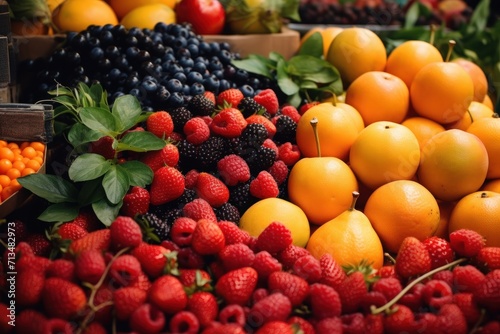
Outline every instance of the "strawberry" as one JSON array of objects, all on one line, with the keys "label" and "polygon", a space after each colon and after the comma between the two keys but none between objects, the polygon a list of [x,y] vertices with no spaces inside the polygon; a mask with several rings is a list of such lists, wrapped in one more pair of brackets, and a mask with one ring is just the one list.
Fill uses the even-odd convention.
[{"label": "strawberry", "polygon": [[273,321],[286,321],[290,315],[292,310],[292,305],[289,298],[280,292],[274,292],[260,300],[252,305],[248,314],[247,320],[250,325],[254,327],[259,327],[268,322]]},{"label": "strawberry", "polygon": [[94,298],[93,302],[94,306],[99,308],[95,313],[95,320],[104,324],[109,318],[113,316],[113,311],[114,307],[112,303],[113,301],[113,292],[117,289],[109,284],[104,284],[99,287],[96,292]]},{"label": "strawberry", "polygon": [[122,287],[115,290],[112,297],[114,305],[114,309],[116,316],[118,320],[125,320],[129,319],[132,314],[135,310],[146,302],[147,298],[147,292],[141,289],[134,287]]},{"label": "strawberry", "polygon": [[153,283],[148,293],[148,300],[163,312],[170,315],[175,314],[185,309],[187,305],[188,299],[187,295],[180,281],[175,277],[171,275],[165,275],[156,279]]},{"label": "strawberry", "polygon": [[342,313],[351,313],[357,311],[363,299],[366,295],[368,291],[363,273],[359,271],[355,271],[346,277],[346,278],[338,288],[337,290],[339,294],[340,298],[342,302]]},{"label": "strawberry", "polygon": [[281,108],[280,114],[288,116],[297,124],[300,119],[301,115],[297,109],[294,106],[290,105],[286,105]]},{"label": "strawberry", "polygon": [[482,267],[486,268],[487,270],[491,270],[500,269],[500,247],[483,247],[479,252],[476,257],[476,262]]},{"label": "strawberry", "polygon": [[256,178],[250,182],[250,194],[255,197],[259,199],[272,198],[279,196],[279,190],[277,182],[274,178],[269,172],[264,170],[265,171],[260,171]]},{"label": "strawberry", "polygon": [[224,300],[226,304],[235,304],[244,305],[249,301],[256,286],[258,277],[257,271],[250,267],[244,267],[227,272],[219,278],[215,286],[215,293]]},{"label": "strawberry", "polygon": [[90,143],[89,148],[89,153],[92,153],[102,155],[106,159],[114,159],[116,154],[116,148],[117,142],[113,137],[109,136],[103,136],[97,140]]},{"label": "strawberry", "polygon": [[299,109],[300,116],[301,115],[302,115],[308,110],[316,105],[320,104],[320,102],[318,101],[314,101],[303,104]]},{"label": "strawberry", "polygon": [[307,280],[311,284],[317,282],[321,279],[322,271],[321,265],[318,259],[311,255],[308,255],[298,258],[293,265],[292,270],[295,274]]},{"label": "strawberry", "polygon": [[420,275],[430,271],[431,265],[431,259],[429,253],[421,241],[414,237],[406,237],[403,241],[399,249],[396,259],[395,269],[397,274],[404,278],[407,278]]},{"label": "strawberry", "polygon": [[403,288],[400,281],[394,277],[389,277],[385,278],[381,278],[375,282],[374,282],[372,286],[371,291],[378,292],[382,293],[386,299],[388,301],[392,300],[395,296],[399,294]]},{"label": "strawberry", "polygon": [[500,333],[500,321],[492,320],[480,326],[475,332],[475,333],[480,334],[495,334]]},{"label": "strawberry", "polygon": [[302,317],[298,316],[292,316],[288,318],[287,322],[296,328],[297,328],[302,331],[303,334],[315,334],[315,331],[313,326],[310,321],[309,321]]},{"label": "strawberry", "polygon": [[422,242],[429,253],[431,260],[431,270],[444,265],[453,261],[454,259],[454,254],[449,242],[442,238],[435,236],[427,238]]},{"label": "strawberry", "polygon": [[219,308],[217,302],[216,297],[210,292],[199,291],[194,293],[189,297],[186,309],[194,314],[202,327],[206,326],[216,319],[219,312]]},{"label": "strawberry", "polygon": [[75,266],[74,262],[66,259],[57,259],[50,262],[46,272],[46,277],[56,277],[64,279],[68,281],[74,281],[76,277],[75,270]]},{"label": "strawberry", "polygon": [[463,292],[472,292],[474,288],[478,285],[485,279],[485,275],[477,268],[471,265],[465,265],[453,268],[452,273],[452,277],[453,287],[456,291]]},{"label": "strawberry", "polygon": [[138,215],[147,213],[149,211],[150,203],[150,195],[148,191],[144,188],[137,186],[132,186],[123,199],[123,204],[121,208],[121,214],[125,216],[133,218]]},{"label": "strawberry", "polygon": [[453,293],[451,288],[446,282],[439,280],[433,279],[426,282],[422,291],[422,295],[424,303],[433,309],[440,309],[444,305],[452,302],[452,297]]},{"label": "strawberry", "polygon": [[55,317],[69,320],[80,314],[85,309],[87,302],[87,298],[82,288],[75,284],[60,278],[52,277],[46,279],[43,289],[42,298],[45,312],[50,317]]},{"label": "strawberry", "polygon": [[68,252],[73,255],[76,255],[80,253],[85,250],[95,249],[96,250],[104,251],[108,249],[110,245],[111,236],[110,233],[110,229],[101,229],[89,233],[85,236],[71,243]]},{"label": "strawberry", "polygon": [[338,288],[340,286],[347,276],[346,274],[338,262],[333,258],[331,254],[326,253],[320,258],[321,276],[319,282],[325,284],[334,288]]},{"label": "strawberry", "polygon": [[35,234],[31,234],[26,238],[25,242],[29,244],[34,254],[38,256],[42,256],[47,257],[49,254],[52,248],[51,242],[50,242],[45,234],[41,233],[33,233]]},{"label": "strawberry", "polygon": [[483,236],[476,232],[472,230],[466,229],[459,229],[449,234],[449,238],[451,247],[459,256],[469,257],[473,257],[477,255],[481,249],[485,244],[485,240]]},{"label": "strawberry", "polygon": [[185,187],[188,189],[194,189],[195,184],[199,174],[199,171],[195,169],[192,169],[185,173]]},{"label": "strawberry", "polygon": [[442,270],[432,275],[432,279],[436,279],[441,280],[445,282],[451,287],[453,288],[454,286],[454,282],[453,284],[454,279],[454,275],[452,271],[450,270]]},{"label": "strawberry", "polygon": [[282,264],[274,257],[270,253],[266,251],[261,251],[256,254],[253,263],[252,267],[257,271],[259,279],[263,280],[267,280],[267,279],[271,273],[282,270]]},{"label": "strawberry", "polygon": [[297,145],[289,142],[286,142],[278,146],[278,160],[280,160],[284,162],[287,166],[292,166],[301,158],[301,154],[299,149]]},{"label": "strawberry", "polygon": [[45,280],[45,276],[44,273],[34,269],[27,269],[18,273],[15,283],[16,285],[16,304],[21,307],[27,307],[36,305],[41,299]]},{"label": "strawberry", "polygon": [[170,237],[175,244],[180,247],[187,246],[191,245],[192,235],[196,227],[197,223],[195,220],[187,217],[180,217],[175,219],[172,225],[170,233]]},{"label": "strawberry", "polygon": [[150,115],[146,121],[146,129],[153,134],[158,137],[163,139],[167,139],[174,130],[174,126],[172,118],[168,112],[164,111],[156,111]]},{"label": "strawberry", "polygon": [[109,228],[111,245],[113,248],[117,250],[128,247],[137,247],[141,243],[142,239],[142,231],[140,226],[135,220],[130,217],[124,216],[118,216],[111,224]]},{"label": "strawberry", "polygon": [[284,334],[294,334],[295,332],[293,327],[289,323],[282,321],[270,321],[266,323],[261,327],[255,331],[255,334],[273,334],[277,333]]},{"label": "strawberry", "polygon": [[230,106],[234,108],[237,108],[239,103],[244,97],[243,93],[238,89],[236,88],[232,88],[225,90],[218,94],[216,100],[216,104],[219,106]]},{"label": "strawberry", "polygon": [[65,223],[61,225],[60,225],[57,231],[58,236],[63,240],[69,240],[73,241],[79,239],[88,234],[88,231],[83,228],[77,224],[75,223]]},{"label": "strawberry", "polygon": [[200,117],[193,117],[186,122],[183,128],[183,132],[187,141],[192,144],[199,145],[207,140],[210,136],[210,129],[207,123]]},{"label": "strawberry", "polygon": [[182,211],[183,216],[190,218],[196,221],[203,219],[207,219],[216,222],[217,218],[215,213],[211,205],[205,200],[200,198],[197,198],[189,202],[183,206]]},{"label": "strawberry", "polygon": [[279,292],[288,297],[293,307],[301,304],[309,294],[309,285],[306,280],[294,274],[282,271],[275,271],[269,275],[267,282],[269,290],[275,292]]},{"label": "strawberry", "polygon": [[87,231],[90,232],[102,227],[102,225],[97,218],[95,214],[92,210],[82,209],[78,213],[77,217],[71,221],[69,222],[74,223],[80,226]]},{"label": "strawberry", "polygon": [[266,110],[269,114],[274,115],[278,112],[279,108],[279,102],[275,92],[271,89],[264,89],[254,96],[254,100],[259,104],[265,107]]},{"label": "strawberry", "polygon": [[384,329],[386,333],[411,333],[415,332],[416,327],[414,315],[412,310],[404,305],[396,304],[393,308],[395,311],[387,315],[384,319]]},{"label": "strawberry", "polygon": [[190,333],[198,333],[200,329],[200,325],[198,320],[195,314],[189,311],[179,311],[170,319],[169,326],[170,333],[179,333],[183,332]]},{"label": "strawberry", "polygon": [[440,331],[440,333],[445,333],[462,334],[468,333],[468,329],[466,320],[464,315],[458,306],[454,304],[450,303],[448,304],[442,305],[437,316],[437,327]]},{"label": "strawberry", "polygon": [[92,249],[81,251],[76,257],[75,262],[75,274],[78,279],[83,282],[87,282],[91,284],[96,284],[100,279],[104,273],[106,269],[106,263],[104,258],[101,252],[97,250]]},{"label": "strawberry", "polygon": [[257,238],[256,245],[256,249],[268,251],[269,253],[274,254],[278,253],[284,250],[293,243],[293,238],[291,233],[289,229],[283,224],[279,222],[271,222],[260,234]]},{"label": "strawberry", "polygon": [[170,253],[170,251],[160,245],[156,245],[150,244],[143,242],[132,250],[131,254],[139,260],[142,269],[149,277],[154,278],[159,277],[164,271],[167,263],[167,259],[166,255]]},{"label": "strawberry", "polygon": [[184,177],[180,171],[173,167],[165,166],[158,169],[154,174],[154,175],[150,190],[150,200],[151,204],[156,205],[161,205],[176,199],[180,197],[184,192],[185,186],[185,182]]},{"label": "strawberry", "polygon": [[15,322],[15,327],[8,325],[10,329],[14,328],[16,333],[49,333],[49,327],[48,320],[44,314],[40,312],[33,309],[24,309],[19,312],[16,317]]},{"label": "strawberry", "polygon": [[382,278],[387,277],[398,277],[395,271],[395,266],[391,264],[385,264],[387,265],[383,265],[377,272],[377,275]]},{"label": "strawberry", "polygon": [[138,259],[131,255],[127,254],[123,254],[113,260],[114,261],[110,264],[109,273],[110,277],[114,283],[122,287],[131,285],[138,280],[139,277],[142,272],[141,265]]},{"label": "strawberry", "polygon": [[[40,256],[30,256],[26,255],[20,257],[16,260],[15,269],[19,272],[26,270],[33,269],[45,273],[51,262],[48,258]],[[8,271],[12,270],[9,265]]]},{"label": "strawberry", "polygon": [[220,207],[229,200],[229,190],[227,186],[218,178],[213,175],[206,172],[201,172],[199,174],[194,188],[199,198],[206,200],[212,207]]},{"label": "strawberry", "polygon": [[239,228],[234,222],[228,221],[218,221],[219,226],[224,235],[226,245],[241,243],[248,244],[250,237],[249,233]]},{"label": "strawberry", "polygon": [[165,166],[169,166],[174,167],[178,165],[179,159],[179,152],[177,146],[170,142],[167,142],[165,146],[161,150],[150,151],[145,153],[140,160],[140,161],[149,166],[152,170],[154,172],[160,168]]},{"label": "strawberry", "polygon": [[201,291],[210,290],[211,286],[210,284],[212,280],[210,275],[207,271],[200,269],[188,269],[184,268],[180,270],[178,278],[183,286],[191,291]]},{"label": "strawberry", "polygon": [[241,112],[237,109],[233,108],[226,108],[221,110],[218,114],[214,116],[212,122],[209,127],[212,133],[226,138],[232,138],[239,137],[247,124],[245,119]]},{"label": "strawberry", "polygon": [[269,138],[273,138],[273,137],[276,133],[277,130],[275,124],[269,119],[263,115],[255,114],[252,115],[246,118],[247,124],[251,124],[256,123],[261,124],[266,128],[267,132],[267,137]]},{"label": "strawberry", "polygon": [[150,281],[148,276],[142,271],[141,271],[138,276],[137,279],[132,282],[131,283],[129,286],[139,288],[145,291],[148,291],[151,286],[151,281]]},{"label": "strawberry", "polygon": [[216,99],[214,93],[210,91],[205,91],[203,94],[205,97],[206,98],[215,104],[216,103]]},{"label": "strawberry", "polygon": [[150,303],[146,303],[141,305],[136,309],[133,312],[130,317],[129,321],[132,331],[139,333],[157,333],[161,332],[165,325],[166,321],[164,314],[156,307]]},{"label": "strawberry", "polygon": [[222,181],[228,186],[234,186],[240,183],[244,183],[249,180],[251,175],[249,167],[247,163],[243,158],[238,155],[234,154],[230,154],[221,159],[217,163],[217,170]]},{"label": "strawberry", "polygon": [[222,231],[216,222],[206,219],[199,219],[192,235],[191,246],[196,252],[202,255],[216,254],[224,248],[225,244],[225,240],[224,235]]},{"label": "strawberry", "polygon": [[253,262],[255,258],[255,254],[246,244],[240,243],[235,244],[227,245],[218,253],[218,257],[222,263],[225,269],[228,271],[244,267],[252,266]]},{"label": "strawberry", "polygon": [[314,283],[310,285],[310,291],[309,295],[308,300],[314,319],[319,320],[331,317],[338,317],[342,313],[342,309],[341,298],[338,292],[333,288],[327,285],[319,283]]}]

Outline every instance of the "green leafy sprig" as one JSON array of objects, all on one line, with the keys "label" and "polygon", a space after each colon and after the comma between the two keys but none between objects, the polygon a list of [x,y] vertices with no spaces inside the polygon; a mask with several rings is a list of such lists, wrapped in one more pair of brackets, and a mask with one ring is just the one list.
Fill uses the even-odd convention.
[{"label": "green leafy sprig", "polygon": [[268,58],[259,55],[251,54],[245,59],[232,61],[234,66],[252,73],[266,77],[277,83],[278,87],[287,97],[287,102],[296,107],[298,107],[304,100],[311,101],[319,100],[343,93],[343,87],[339,72],[334,66],[322,58],[323,54],[323,41],[319,32],[316,32],[303,43],[301,47],[294,56],[287,60],[280,54],[276,52],[271,52]]},{"label": "green leafy sprig", "polygon": [[[76,217],[81,208],[90,205],[101,222],[108,226],[116,218],[123,203],[123,198],[131,186],[145,187],[152,182],[153,172],[148,166],[138,160],[128,160],[124,162],[119,159],[120,153],[125,151],[144,152],[162,149],[167,142],[147,131],[129,131],[144,120],[150,115],[143,112],[137,98],[131,95],[124,95],[117,98],[111,107],[106,100],[107,94],[98,83],[89,87],[81,82],[75,89],[59,88],[49,94],[55,95],[54,102],[61,104],[55,111],[56,117],[65,118],[66,122],[59,122],[59,134],[63,135],[73,148],[71,155],[77,157],[69,163],[67,176],[44,174],[32,174],[18,179],[21,185],[36,195],[51,203],[38,218],[43,221],[50,222],[70,221]],[[112,138],[115,155],[110,160],[97,153],[88,153],[89,144],[106,136]]]}]

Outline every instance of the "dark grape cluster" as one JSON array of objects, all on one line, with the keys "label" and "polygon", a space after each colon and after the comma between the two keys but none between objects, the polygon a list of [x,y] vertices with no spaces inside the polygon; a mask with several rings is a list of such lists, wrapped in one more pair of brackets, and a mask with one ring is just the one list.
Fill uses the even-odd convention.
[{"label": "dark grape cluster", "polygon": [[170,24],[158,23],[153,30],[134,28],[128,30],[120,25],[89,26],[86,30],[76,33],[68,33],[62,46],[58,48],[48,57],[28,60],[20,65],[20,70],[32,75],[21,99],[24,102],[31,103],[48,98],[48,91],[55,88],[57,83],[67,87],[75,87],[80,81],[87,84],[100,83],[107,92],[111,104],[119,95],[130,94],[136,96],[146,111],[174,108],[187,105],[191,97],[207,91],[217,94],[229,88],[240,88],[247,96],[253,96],[258,90],[271,84],[264,79],[230,65],[232,60],[241,58],[239,54],[231,51],[228,42],[205,42],[201,35],[196,35],[188,24]]}]

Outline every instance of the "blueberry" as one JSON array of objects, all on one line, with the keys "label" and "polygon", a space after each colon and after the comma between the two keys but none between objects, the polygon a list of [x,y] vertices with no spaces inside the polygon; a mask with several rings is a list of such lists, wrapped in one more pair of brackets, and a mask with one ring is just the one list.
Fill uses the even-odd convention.
[{"label": "blueberry", "polygon": [[216,71],[212,71],[212,75],[216,76],[217,78],[222,79],[224,78],[224,71],[222,70],[214,70]]},{"label": "blueberry", "polygon": [[102,48],[98,47],[93,47],[90,52],[90,59],[94,61],[96,61],[104,57],[104,51]]},{"label": "blueberry", "polygon": [[183,57],[179,59],[179,63],[182,67],[186,68],[187,67],[191,67],[191,69],[194,65],[194,60],[189,57]]},{"label": "blueberry", "polygon": [[130,46],[125,50],[125,54],[129,60],[133,60],[137,58],[141,50],[135,46]]},{"label": "blueberry", "polygon": [[205,92],[205,88],[203,85],[203,84],[197,82],[192,85],[191,85],[189,93],[185,95],[190,95],[192,96],[200,94],[202,94]]},{"label": "blueberry", "polygon": [[226,65],[230,64],[233,57],[230,51],[223,49],[225,50],[221,50],[221,51],[218,55],[219,60],[225,65]]},{"label": "blueberry", "polygon": [[209,76],[203,80],[203,86],[204,86],[206,90],[210,91],[217,95],[219,92],[220,81],[217,77],[213,76]]},{"label": "blueberry", "polygon": [[178,107],[183,106],[184,102],[184,98],[182,94],[179,92],[172,92],[169,98],[168,99],[167,103],[169,107],[174,108]]},{"label": "blueberry", "polygon": [[129,91],[129,95],[130,94],[138,98],[140,98],[142,94],[141,95],[141,91],[137,88],[133,88]]},{"label": "blueberry", "polygon": [[97,63],[98,68],[102,70],[107,70],[111,68],[112,64],[112,62],[107,58],[102,58],[98,60]]},{"label": "blueberry", "polygon": [[109,30],[103,30],[99,35],[100,42],[105,45],[109,45],[112,43],[113,43],[114,38],[113,33]]},{"label": "blueberry", "polygon": [[237,69],[233,80],[241,84],[245,84],[248,80],[249,76],[249,74],[246,70],[238,69]]},{"label": "blueberry", "polygon": [[118,57],[121,53],[121,51],[114,45],[110,45],[106,47],[105,52],[105,56],[111,59],[114,59]]},{"label": "blueberry", "polygon": [[209,43],[204,41],[199,44],[199,50],[201,55],[206,55],[210,53],[211,51],[211,47]]},{"label": "blueberry", "polygon": [[246,84],[245,84],[241,86],[240,85],[239,89],[243,94],[246,97],[253,97],[255,95],[255,91],[250,85]]},{"label": "blueberry", "polygon": [[132,88],[137,87],[140,83],[141,82],[138,77],[138,76],[133,75],[129,75],[126,80],[125,85],[127,87]]},{"label": "blueberry", "polygon": [[173,63],[168,69],[169,73],[173,75],[174,74],[178,72],[184,72],[183,68],[178,64],[177,63]]},{"label": "blueberry", "polygon": [[186,48],[188,49],[192,57],[197,57],[199,53],[199,46],[196,44],[188,44]]},{"label": "blueberry", "polygon": [[174,78],[178,80],[183,84],[187,82],[187,78],[186,74],[185,74],[182,72],[178,72],[174,74],[173,77]]},{"label": "blueberry", "polygon": [[207,71],[207,67],[205,63],[200,61],[196,61],[193,65],[192,70],[202,74],[206,72]]},{"label": "blueberry", "polygon": [[121,69],[126,70],[129,68],[129,62],[125,55],[122,54],[115,59],[114,58],[113,64],[117,67]]},{"label": "blueberry", "polygon": [[139,42],[136,36],[133,36],[129,34],[126,38],[125,41],[126,45],[132,46],[136,46],[140,43]]},{"label": "blueberry", "polygon": [[152,93],[156,91],[158,87],[158,85],[155,81],[151,80],[143,80],[141,84],[141,88],[142,88],[148,93]]},{"label": "blueberry", "polygon": [[163,86],[159,86],[154,95],[153,99],[157,102],[161,103],[165,103],[169,100],[171,93]]},{"label": "blueberry", "polygon": [[155,42],[155,43],[151,49],[153,55],[159,59],[160,58],[165,54],[166,50],[165,46],[161,42]]},{"label": "blueberry", "polygon": [[190,86],[189,86],[186,84],[184,84],[182,88],[181,93],[184,95],[189,95],[190,93]]},{"label": "blueberry", "polygon": [[100,45],[101,44],[99,39],[93,36],[91,37],[87,40],[87,42],[88,46],[92,48],[95,47],[99,47]]},{"label": "blueberry", "polygon": [[166,84],[166,88],[172,93],[176,92],[180,92],[182,90],[183,84],[177,79],[169,79]]},{"label": "blueberry", "polygon": [[228,80],[222,79],[220,81],[220,88],[219,88],[221,92],[230,88],[232,88],[232,85]]},{"label": "blueberry", "polygon": [[118,79],[119,77],[122,72],[117,68],[113,68],[109,71],[108,76],[108,78],[113,81],[119,80]]},{"label": "blueberry", "polygon": [[185,37],[181,36],[175,38],[173,42],[173,46],[176,48],[185,48],[187,45],[187,39]]},{"label": "blueberry", "polygon": [[191,72],[187,74],[187,83],[190,85],[194,83],[200,83],[203,81],[203,77],[201,73],[195,71],[191,71]]},{"label": "blueberry", "polygon": [[138,53],[137,57],[140,62],[148,61],[152,58],[151,57],[150,53],[146,50],[140,50]]},{"label": "blueberry", "polygon": [[172,53],[170,53],[166,51],[166,52],[162,58],[163,63],[164,62],[171,61],[176,61],[175,55]]}]

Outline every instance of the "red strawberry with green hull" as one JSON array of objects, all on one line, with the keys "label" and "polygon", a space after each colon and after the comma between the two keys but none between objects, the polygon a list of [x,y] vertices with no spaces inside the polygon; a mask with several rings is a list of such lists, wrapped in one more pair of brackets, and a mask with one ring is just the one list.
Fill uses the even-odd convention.
[{"label": "red strawberry with green hull", "polygon": [[245,268],[236,269],[228,272],[219,278],[215,286],[215,290],[217,295],[224,299],[227,304],[233,304],[244,305],[249,301],[256,286],[257,285],[258,275],[256,270],[250,267],[243,267]]},{"label": "red strawberry with green hull", "polygon": [[150,195],[148,191],[144,188],[137,186],[133,186],[129,191],[123,198],[123,204],[121,208],[121,213],[124,215],[132,218],[140,214],[144,214],[149,211],[150,201]]},{"label": "red strawberry with green hull", "polygon": [[150,198],[151,204],[156,205],[161,205],[176,199],[182,195],[184,191],[185,187],[185,181],[184,177],[180,171],[173,167],[166,166],[158,169],[154,174],[153,180],[151,185],[150,194]]}]

